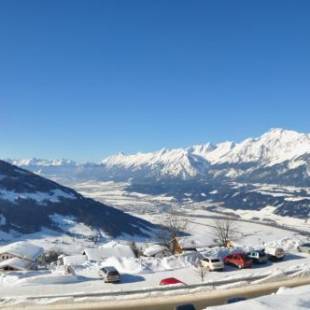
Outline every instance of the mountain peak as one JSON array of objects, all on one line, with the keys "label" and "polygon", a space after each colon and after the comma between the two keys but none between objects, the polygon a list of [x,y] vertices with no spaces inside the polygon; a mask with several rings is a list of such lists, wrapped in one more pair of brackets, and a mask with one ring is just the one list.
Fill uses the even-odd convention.
[{"label": "mountain peak", "polygon": [[298,131],[289,130],[281,128],[272,128],[261,136],[260,138],[267,138],[276,139],[283,138],[290,139],[294,139],[299,136],[307,136],[307,134],[296,132]]}]

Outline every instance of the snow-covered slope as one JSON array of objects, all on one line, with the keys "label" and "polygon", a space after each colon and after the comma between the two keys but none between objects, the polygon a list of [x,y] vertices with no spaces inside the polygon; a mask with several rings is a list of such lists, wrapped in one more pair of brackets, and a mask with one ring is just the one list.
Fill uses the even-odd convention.
[{"label": "snow-covered slope", "polygon": [[140,167],[146,165],[154,167],[157,165],[163,165],[163,174],[172,174],[178,176],[182,171],[190,176],[196,175],[202,172],[194,168],[191,159],[194,156],[200,159],[205,159],[210,165],[218,164],[245,163],[254,162],[260,165],[267,165],[271,166],[277,164],[290,160],[295,159],[305,154],[310,154],[310,134],[305,134],[283,129],[271,129],[270,131],[255,139],[251,138],[245,140],[240,143],[226,142],[215,145],[210,144],[202,145],[197,145],[184,149],[163,150],[155,153],[139,153],[135,155],[116,155],[103,160],[102,164],[109,168],[117,166],[127,168],[137,169]]},{"label": "snow-covered slope", "polygon": [[77,235],[82,233],[86,230],[93,230],[101,235],[115,237],[123,235],[131,236],[144,236],[154,228],[152,224],[140,219],[127,214],[121,211],[84,197],[73,190],[67,187],[62,186],[54,182],[3,161],[0,161],[0,231],[9,234],[14,235],[37,232],[44,228],[68,233]]},{"label": "snow-covered slope", "polygon": [[[256,162],[263,164],[274,165],[300,156],[307,153],[310,153],[310,135],[282,129],[273,129],[258,138],[254,139],[248,139],[236,145],[227,153],[221,158],[217,158],[212,162],[221,163],[235,163]],[[208,154],[206,158],[208,159]]]},{"label": "snow-covered slope", "polygon": [[128,155],[120,154],[109,157],[102,161],[102,164],[107,171],[117,173],[117,170],[123,170],[127,173],[137,173],[143,176],[153,177],[159,178],[164,176],[171,177],[179,177],[183,179],[194,177],[204,174],[208,167],[208,163],[197,155],[192,152],[188,149],[164,149],[157,152],[151,153],[139,153],[135,155]]}]

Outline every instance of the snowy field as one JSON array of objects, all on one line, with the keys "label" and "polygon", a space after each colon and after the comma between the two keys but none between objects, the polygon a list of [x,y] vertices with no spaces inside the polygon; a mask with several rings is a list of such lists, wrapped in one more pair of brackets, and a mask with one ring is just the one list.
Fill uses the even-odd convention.
[{"label": "snowy field", "polygon": [[[276,215],[272,212],[276,209],[271,206],[267,206],[260,211],[250,210],[235,210],[223,208],[220,203],[213,203],[207,200],[202,202],[195,202],[190,199],[190,196],[181,204],[176,201],[175,198],[162,195],[156,195],[156,196],[126,191],[127,183],[105,182],[90,182],[77,183],[69,184],[75,189],[82,194],[106,204],[116,207],[128,212],[139,215],[144,214],[156,214],[172,206],[183,212],[205,215],[210,207],[218,212],[237,216],[245,220],[250,220],[270,224],[277,223],[277,224],[310,232],[310,218],[306,219],[301,219]],[[289,200],[306,199],[305,195],[299,197],[298,194],[301,190],[309,195],[310,202],[310,188],[298,188],[291,186],[281,186],[266,184],[255,184],[256,192],[266,193],[273,196],[282,196]]]},{"label": "snowy field", "polygon": [[147,213],[154,212],[158,213],[158,210],[161,210],[166,207],[176,203],[176,200],[172,197],[167,197],[163,195],[159,195],[155,196],[132,192],[127,192],[126,187],[130,184],[122,182],[117,183],[112,181],[108,182],[103,182],[87,181],[89,182],[77,183],[70,183],[69,185],[84,196],[92,198],[105,204],[114,206],[125,211],[137,213],[141,214],[147,212]]}]

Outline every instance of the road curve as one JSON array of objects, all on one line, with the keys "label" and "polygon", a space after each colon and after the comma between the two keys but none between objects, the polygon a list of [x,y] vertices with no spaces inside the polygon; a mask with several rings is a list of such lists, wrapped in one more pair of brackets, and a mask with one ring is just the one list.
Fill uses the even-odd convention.
[{"label": "road curve", "polygon": [[136,310],[174,310],[176,305],[187,303],[191,303],[195,305],[196,309],[200,310],[210,306],[225,304],[228,298],[239,296],[248,298],[252,298],[273,293],[281,287],[295,287],[305,285],[310,285],[310,277],[306,277],[256,285],[252,285],[245,287],[196,293],[192,294],[171,296],[149,297],[128,300],[100,301],[91,302],[87,301],[83,302],[75,302],[71,300],[61,302],[50,305],[30,305],[25,304],[18,306],[14,305],[1,307],[1,309],[14,310],[26,309],[30,310],[84,310],[123,310],[127,309]]}]

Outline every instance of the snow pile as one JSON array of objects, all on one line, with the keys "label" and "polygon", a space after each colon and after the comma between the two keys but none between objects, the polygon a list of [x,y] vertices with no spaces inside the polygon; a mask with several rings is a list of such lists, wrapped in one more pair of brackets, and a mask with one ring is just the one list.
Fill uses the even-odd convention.
[{"label": "snow pile", "polygon": [[77,283],[82,281],[86,279],[80,276],[70,275],[64,275],[59,273],[59,274],[55,273],[55,274],[40,275],[23,279],[20,280],[16,282],[16,286],[39,285],[45,285],[58,284],[58,285],[62,284]]},{"label": "snow pile", "polygon": [[266,244],[266,247],[271,248],[281,248],[285,251],[287,252],[296,250],[300,244],[300,240],[296,239],[288,238],[284,238],[279,240],[270,242]]},{"label": "snow pile", "polygon": [[63,259],[63,264],[65,265],[69,265],[74,266],[83,265],[86,261],[87,260],[85,255],[73,255],[69,256],[65,256],[61,259]]},{"label": "snow pile", "polygon": [[206,308],[209,310],[246,310],[250,309],[261,310],[271,310],[269,309],[278,310],[303,310],[310,309],[310,286],[304,286],[300,287],[291,289],[287,288],[280,288],[276,294],[261,297],[254,299],[249,300],[226,305],[211,307]]},{"label": "snow pile", "polygon": [[119,258],[135,258],[135,255],[131,247],[127,244],[121,244],[117,242],[113,241],[107,243],[100,247],[94,248],[88,248],[84,251],[89,261],[101,261],[106,258],[112,257]]},{"label": "snow pile", "polygon": [[145,249],[143,253],[146,256],[151,256],[156,255],[163,252],[167,251],[167,247],[157,244],[150,246]]},{"label": "snow pile", "polygon": [[112,266],[116,268],[119,272],[124,273],[135,274],[142,273],[147,270],[146,269],[143,265],[138,259],[132,258],[108,257],[110,258],[108,258],[104,259],[101,264],[101,266]]},{"label": "snow pile", "polygon": [[108,266],[112,266],[122,273],[136,274],[143,273],[153,273],[165,271],[181,269],[183,268],[197,266],[199,259],[199,255],[196,253],[187,253],[182,255],[174,256],[170,256],[161,258],[145,257],[136,258],[128,257],[108,257],[104,259],[99,262],[88,262],[88,268],[95,268],[99,269],[101,267]]},{"label": "snow pile", "polygon": [[200,259],[198,254],[195,252],[189,252],[191,253],[186,253],[181,255],[175,256],[171,256],[160,258],[143,258],[142,257],[141,262],[145,269],[154,272],[179,269],[187,267],[197,266],[198,263]]}]

